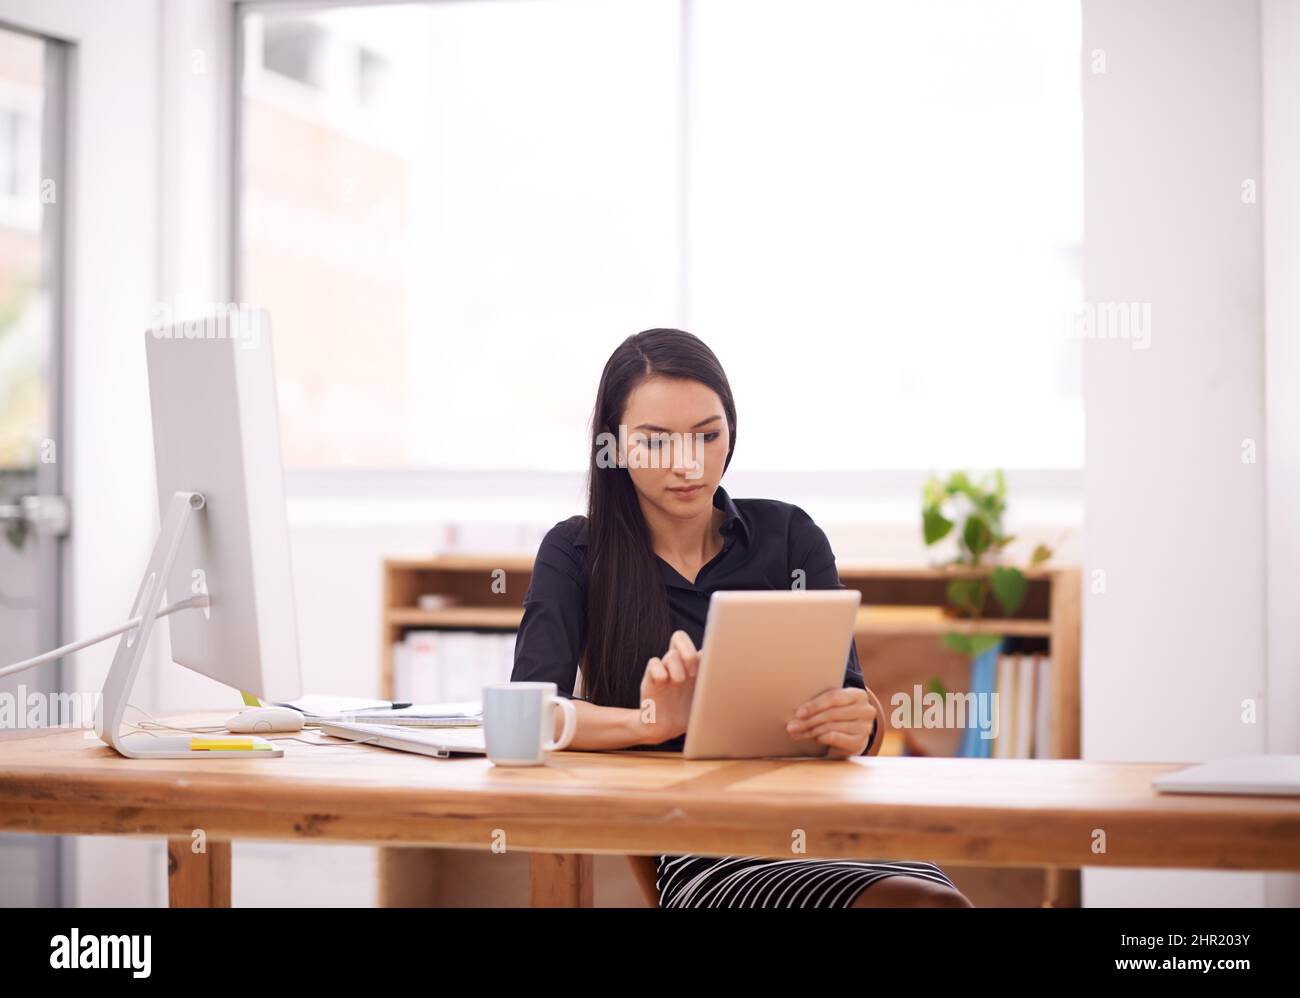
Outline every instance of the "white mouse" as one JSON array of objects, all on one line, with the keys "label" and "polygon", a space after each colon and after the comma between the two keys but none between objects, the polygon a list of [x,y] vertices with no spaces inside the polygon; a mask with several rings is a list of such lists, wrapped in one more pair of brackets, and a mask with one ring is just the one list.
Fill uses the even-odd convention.
[{"label": "white mouse", "polygon": [[226,721],[226,730],[236,733],[298,732],[304,727],[304,714],[297,710],[287,707],[272,706],[248,708]]}]

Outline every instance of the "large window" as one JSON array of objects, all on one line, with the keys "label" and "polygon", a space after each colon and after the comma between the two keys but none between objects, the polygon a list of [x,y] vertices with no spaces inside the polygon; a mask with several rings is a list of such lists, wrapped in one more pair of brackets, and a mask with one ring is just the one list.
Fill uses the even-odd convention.
[{"label": "large window", "polygon": [[712,346],[732,379],[742,427],[734,468],[871,469],[955,466],[1080,467],[1083,439],[1078,347],[1064,321],[1080,297],[1081,179],[1078,0],[1034,0],[974,5],[955,0],[866,4],[842,0],[496,0],[488,2],[252,11],[244,16],[240,298],[273,311],[286,460],[295,467],[580,468],[599,369],[626,334],[664,324],[690,329]]}]

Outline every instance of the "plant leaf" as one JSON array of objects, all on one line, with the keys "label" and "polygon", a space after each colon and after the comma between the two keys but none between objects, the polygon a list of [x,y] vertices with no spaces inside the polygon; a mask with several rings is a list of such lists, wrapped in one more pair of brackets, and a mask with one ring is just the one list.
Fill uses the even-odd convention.
[{"label": "plant leaf", "polygon": [[1027,582],[1022,572],[1015,567],[999,566],[993,570],[990,580],[994,594],[1006,616],[1012,615],[1021,607],[1027,592]]},{"label": "plant leaf", "polygon": [[963,634],[952,632],[944,634],[941,639],[944,646],[961,654],[967,655],[971,654],[971,641],[969,636]]},{"label": "plant leaf", "polygon": [[1050,560],[1053,556],[1053,552],[1051,548],[1045,544],[1040,543],[1036,546],[1031,555],[1030,562],[1030,566],[1036,566]]},{"label": "plant leaf", "polygon": [[994,540],[994,532],[987,520],[983,515],[977,512],[970,515],[966,520],[963,531],[963,539],[966,547],[976,559],[988,549]]},{"label": "plant leaf", "polygon": [[926,545],[931,545],[948,535],[954,525],[953,521],[944,517],[936,505],[927,505],[923,510],[923,527],[924,541]]},{"label": "plant leaf", "polygon": [[947,596],[949,603],[958,609],[963,610],[972,615],[978,615],[983,608],[979,604],[980,584],[978,580],[960,579],[953,579],[947,585]]}]

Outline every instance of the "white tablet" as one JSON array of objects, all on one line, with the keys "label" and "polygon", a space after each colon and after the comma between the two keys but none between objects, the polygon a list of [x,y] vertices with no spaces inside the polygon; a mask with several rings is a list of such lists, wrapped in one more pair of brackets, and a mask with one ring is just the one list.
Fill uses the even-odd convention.
[{"label": "white tablet", "polygon": [[683,754],[687,758],[756,758],[825,756],[829,747],[812,739],[793,740],[785,728],[800,705],[827,690],[842,688],[861,595],[856,589],[808,590],[718,591],[711,596]]}]

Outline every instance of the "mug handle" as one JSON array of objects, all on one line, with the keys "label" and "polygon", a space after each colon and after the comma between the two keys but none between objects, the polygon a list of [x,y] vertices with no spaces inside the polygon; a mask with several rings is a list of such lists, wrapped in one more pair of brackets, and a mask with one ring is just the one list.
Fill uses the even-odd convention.
[{"label": "mug handle", "polygon": [[564,724],[560,737],[555,740],[548,740],[543,745],[543,751],[549,752],[562,750],[568,746],[576,733],[576,709],[571,700],[557,696],[548,697],[548,701],[558,706],[564,714]]}]

